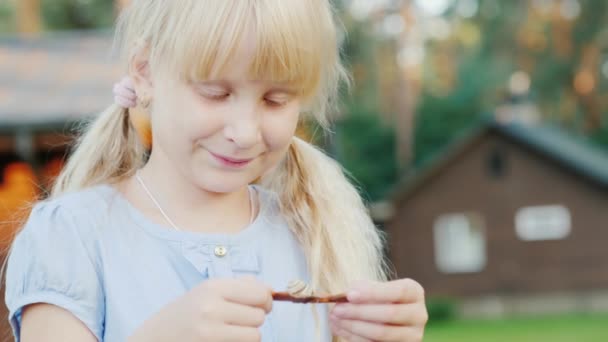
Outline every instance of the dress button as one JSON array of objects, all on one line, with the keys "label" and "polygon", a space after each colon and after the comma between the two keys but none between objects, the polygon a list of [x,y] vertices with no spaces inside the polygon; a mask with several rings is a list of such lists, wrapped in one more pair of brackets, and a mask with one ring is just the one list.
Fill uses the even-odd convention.
[{"label": "dress button", "polygon": [[227,248],[224,246],[216,246],[214,250],[214,252],[215,256],[220,257],[222,257],[226,255],[227,253]]}]

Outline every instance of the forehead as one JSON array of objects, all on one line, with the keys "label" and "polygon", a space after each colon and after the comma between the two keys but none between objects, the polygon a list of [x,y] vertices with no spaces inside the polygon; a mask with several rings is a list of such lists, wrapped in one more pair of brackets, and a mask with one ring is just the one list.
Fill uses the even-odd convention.
[{"label": "forehead", "polygon": [[233,53],[226,59],[224,63],[214,63],[214,64],[210,71],[209,79],[247,79],[252,81],[258,79],[260,75],[252,75],[253,65],[257,56],[255,36],[250,30],[246,30],[246,32],[236,44],[233,48]]},{"label": "forehead", "polygon": [[[231,4],[235,11],[216,11],[218,17],[211,20],[194,19],[190,13],[185,21],[175,24],[184,26],[183,31],[190,34],[173,36],[166,49],[162,48],[162,60],[170,64],[167,71],[188,82],[197,82],[223,79],[258,80],[267,82],[287,84],[305,97],[314,96],[319,88],[322,79],[321,70],[333,61],[336,47],[332,43],[331,34],[319,28],[319,20],[313,25],[313,12],[309,6],[297,1],[289,5],[283,1],[275,6],[256,8],[255,2],[239,1],[218,2],[217,4]],[[271,2],[259,1],[269,6]],[[205,15],[209,18],[210,14],[206,10]],[[253,7],[242,5],[248,3]]]},{"label": "forehead", "polygon": [[214,85],[227,87],[244,86],[249,86],[265,88],[270,88],[296,95],[300,94],[302,85],[296,80],[285,79],[278,77],[272,77],[271,73],[267,74],[259,71],[255,72],[258,52],[253,33],[249,33],[242,38],[240,43],[236,45],[233,55],[223,64],[215,64],[207,80],[198,80],[204,82],[210,82]]}]

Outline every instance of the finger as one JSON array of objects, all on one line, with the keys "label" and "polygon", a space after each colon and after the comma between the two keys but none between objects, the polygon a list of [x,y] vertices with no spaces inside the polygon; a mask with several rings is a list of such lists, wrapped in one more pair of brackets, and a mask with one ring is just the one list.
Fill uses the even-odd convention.
[{"label": "finger", "polygon": [[332,309],[331,314],[337,318],[342,319],[358,320],[378,323],[404,325],[425,325],[427,318],[427,314],[426,307],[422,304],[349,304],[338,304]]},{"label": "finger", "polygon": [[246,278],[229,279],[222,282],[217,282],[218,290],[222,297],[227,301],[239,304],[247,305],[262,308],[266,312],[270,312],[272,308],[272,300],[271,289],[251,276]]},{"label": "finger", "polygon": [[410,327],[386,325],[370,322],[350,320],[336,320],[333,321],[337,328],[344,331],[348,334],[350,334],[375,341],[422,341],[423,331],[423,327]]},{"label": "finger", "polygon": [[353,287],[347,294],[349,302],[356,303],[412,303],[424,301],[424,290],[420,284],[410,279],[401,279],[388,282],[363,282]]},{"label": "finger", "polygon": [[345,338],[347,341],[352,342],[372,342],[374,341],[358,336],[356,336],[350,332],[347,331],[339,327],[334,323],[330,321],[330,328],[331,330],[333,335]]},{"label": "finger", "polygon": [[223,302],[220,308],[218,308],[218,318],[222,321],[228,324],[236,326],[259,327],[263,325],[266,317],[266,312],[261,308],[232,303],[233,302]]},{"label": "finger", "polygon": [[203,339],[204,341],[211,340],[215,341],[238,342],[257,342],[261,341],[261,334],[258,328],[238,326],[228,325],[220,325],[218,326],[207,327],[208,331],[204,334]]}]

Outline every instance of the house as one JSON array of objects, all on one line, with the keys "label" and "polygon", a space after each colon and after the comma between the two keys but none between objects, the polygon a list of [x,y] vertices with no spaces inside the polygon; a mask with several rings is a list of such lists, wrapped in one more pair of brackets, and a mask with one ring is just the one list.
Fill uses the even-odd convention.
[{"label": "house", "polygon": [[[108,106],[112,100],[111,87],[122,74],[111,55],[111,34],[107,32],[70,32],[42,33],[41,0],[10,0],[8,4],[14,8],[17,34],[13,36],[0,36],[0,247],[4,253],[15,229],[27,213],[28,202],[44,194],[51,180],[59,171],[72,140],[75,123],[92,116]],[[0,320],[0,341],[13,340],[6,320]],[[0,317],[7,317],[6,307],[0,304]],[[124,6],[128,0],[116,0],[117,8]],[[4,287],[0,298],[3,302]]]},{"label": "house", "polygon": [[469,133],[447,151],[416,173],[406,177],[391,199],[394,215],[384,223],[389,236],[389,254],[399,276],[413,278],[421,282],[430,297],[449,297],[458,299],[461,311],[465,316],[498,316],[506,314],[608,310],[608,164],[608,154],[554,128],[513,123],[505,124],[492,121]]},{"label": "house", "polygon": [[[74,135],[75,124],[102,111],[113,102],[112,86],[121,76],[121,72],[111,54],[112,37],[109,32],[60,32],[34,36],[22,36],[0,37],[0,247],[4,252],[12,238],[13,233],[27,214],[28,203],[43,195],[51,180],[59,171]],[[4,318],[0,323],[0,341],[9,340],[10,332]],[[7,317],[5,305],[0,305],[0,317]]]},{"label": "house", "polygon": [[40,194],[59,170],[72,140],[76,123],[93,116],[113,102],[112,86],[120,77],[120,70],[111,54],[112,36],[107,32],[58,32],[37,36],[9,36],[0,38],[0,222],[2,222],[3,242],[7,231],[12,231],[5,226],[17,220],[12,216],[22,205]]},{"label": "house", "polygon": [[112,103],[112,86],[119,78],[121,73],[111,53],[111,35],[107,32],[60,32],[46,34],[40,37],[10,36],[0,38],[0,136],[3,140],[0,146],[0,152],[7,153],[18,150],[19,154],[27,154],[47,143],[52,144],[57,142],[55,136],[47,134],[65,129],[66,123],[79,121],[100,111]]}]

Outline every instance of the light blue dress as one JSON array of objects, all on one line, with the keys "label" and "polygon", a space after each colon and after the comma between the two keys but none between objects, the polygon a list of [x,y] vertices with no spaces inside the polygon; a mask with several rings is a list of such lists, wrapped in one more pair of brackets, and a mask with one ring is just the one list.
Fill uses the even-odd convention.
[{"label": "light blue dress", "polygon": [[[22,307],[34,303],[50,303],[66,309],[82,321],[100,341],[125,341],[144,321],[163,307],[207,279],[253,275],[275,289],[284,290],[289,281],[295,279],[310,280],[303,251],[278,211],[277,194],[255,185],[260,198],[260,213],[252,224],[236,235],[208,234],[179,231],[152,222],[133,206],[117,191],[109,185],[101,185],[39,203],[34,208],[25,227],[16,238],[7,266],[6,301],[15,339],[19,341]],[[318,340],[312,305],[276,302],[261,329],[263,342],[309,342]],[[331,337],[327,325],[327,306],[317,305],[320,327],[320,341],[330,341]],[[226,253],[216,253],[218,246],[225,248]]]}]

